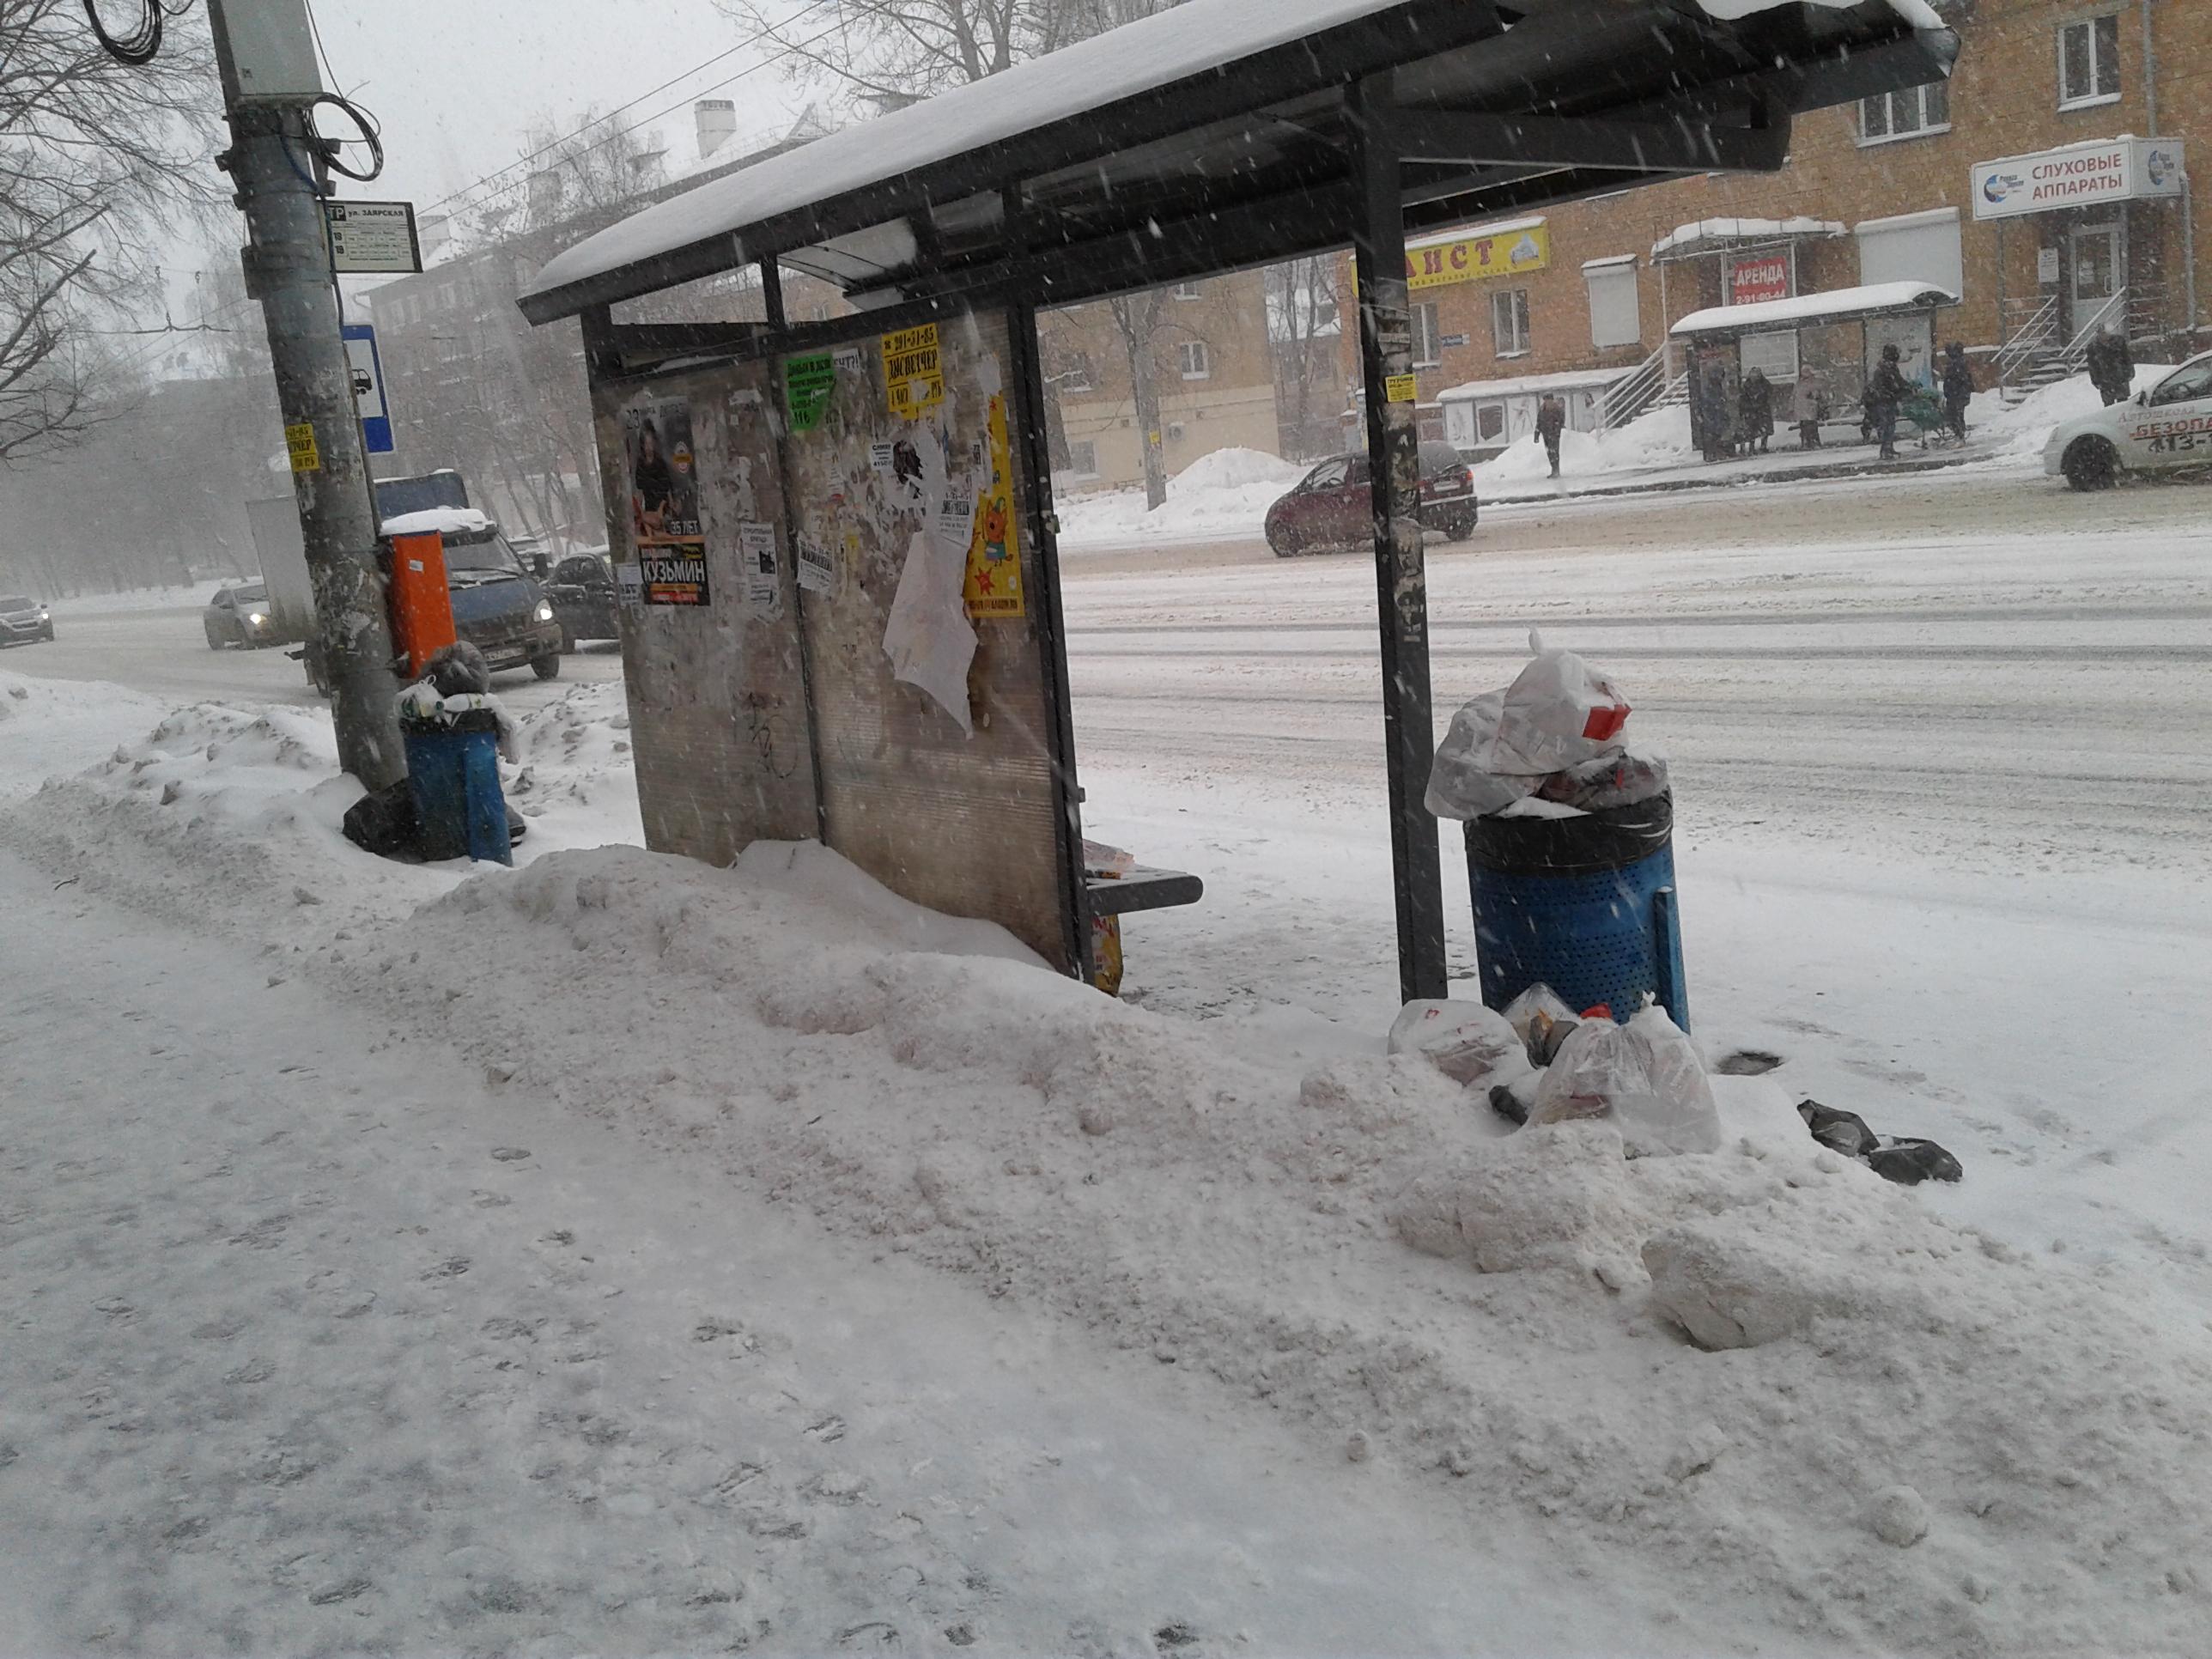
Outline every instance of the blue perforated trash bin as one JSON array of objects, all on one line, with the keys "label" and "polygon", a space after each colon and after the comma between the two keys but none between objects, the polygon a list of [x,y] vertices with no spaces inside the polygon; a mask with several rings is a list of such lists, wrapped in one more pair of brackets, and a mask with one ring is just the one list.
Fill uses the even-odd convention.
[{"label": "blue perforated trash bin", "polygon": [[402,726],[422,857],[433,860],[464,857],[513,865],[509,823],[497,769],[498,717],[489,709],[474,709],[428,720],[403,717]]},{"label": "blue perforated trash bin", "polygon": [[1464,824],[1483,1002],[1499,1011],[1533,983],[1548,983],[1577,1012],[1603,1003],[1623,1021],[1652,995],[1681,1030],[1689,1030],[1671,845],[1671,794],[1663,792],[1648,801],[1566,817],[1492,817],[1469,820]]}]

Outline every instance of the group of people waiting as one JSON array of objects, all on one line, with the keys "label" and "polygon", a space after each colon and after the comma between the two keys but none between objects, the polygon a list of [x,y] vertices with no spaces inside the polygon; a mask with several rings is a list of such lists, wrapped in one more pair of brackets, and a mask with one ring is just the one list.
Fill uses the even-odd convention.
[{"label": "group of people waiting", "polygon": [[[1768,452],[1781,400],[1779,392],[1759,367],[1747,372],[1731,398],[1724,365],[1713,362],[1693,385],[1704,458],[1709,461]],[[1878,442],[1881,459],[1896,459],[1896,427],[1916,389],[1904,372],[1899,346],[1884,344],[1876,365],[1866,380],[1860,401],[1862,440]],[[1953,342],[1946,347],[1939,380],[1945,430],[1962,442],[1966,433],[1966,411],[1975,389],[1962,342]],[[1820,428],[1831,415],[1827,386],[1808,368],[1799,374],[1789,393],[1788,415],[1798,431],[1800,450],[1822,447]]]}]

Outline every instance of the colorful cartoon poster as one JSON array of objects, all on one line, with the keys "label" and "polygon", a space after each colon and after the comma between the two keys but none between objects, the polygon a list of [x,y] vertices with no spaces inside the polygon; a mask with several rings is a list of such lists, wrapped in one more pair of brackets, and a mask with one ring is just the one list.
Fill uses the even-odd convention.
[{"label": "colorful cartoon poster", "polygon": [[705,605],[710,602],[691,416],[688,399],[665,399],[632,406],[623,416],[623,444],[630,498],[630,526],[645,605]]},{"label": "colorful cartoon poster", "polygon": [[1021,618],[1025,613],[1012,490],[1010,447],[1004,393],[994,391],[988,400],[988,479],[975,502],[963,594],[967,613],[970,618]]},{"label": "colorful cartoon poster", "polygon": [[895,331],[881,336],[880,344],[888,410],[896,417],[911,420],[943,404],[944,391],[938,325],[930,323]]}]

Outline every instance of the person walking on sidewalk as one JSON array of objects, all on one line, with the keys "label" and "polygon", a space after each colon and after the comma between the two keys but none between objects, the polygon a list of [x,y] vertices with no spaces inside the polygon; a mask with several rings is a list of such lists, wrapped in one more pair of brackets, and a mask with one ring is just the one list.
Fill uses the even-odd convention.
[{"label": "person walking on sidewalk", "polygon": [[1744,378],[1739,392],[1739,413],[1745,453],[1767,453],[1773,427],[1774,389],[1761,368],[1754,367]]},{"label": "person walking on sidewalk", "polygon": [[1869,377],[1863,394],[1864,410],[1880,444],[1879,459],[1896,460],[1895,435],[1900,405],[1910,388],[1901,369],[1899,348],[1893,343],[1882,346],[1881,358],[1873,374]]},{"label": "person walking on sidewalk", "polygon": [[1973,392],[1972,378],[1962,343],[1954,341],[1947,345],[1942,375],[1942,386],[1948,428],[1954,440],[1963,444],[1966,434],[1966,410]]},{"label": "person walking on sidewalk", "polygon": [[2126,399],[2131,394],[2134,367],[2128,343],[2117,327],[2108,325],[2100,329],[2086,350],[2086,364],[2091,380],[2101,395],[2104,404],[2109,406]]},{"label": "person walking on sidewalk", "polygon": [[1564,400],[1555,393],[1547,393],[1540,399],[1535,422],[1537,437],[1547,451],[1552,478],[1560,477],[1560,457],[1561,434],[1567,422],[1567,410]]},{"label": "person walking on sidewalk", "polygon": [[1802,371],[1796,380],[1792,395],[1792,416],[1799,432],[1801,452],[1820,447],[1820,424],[1826,413],[1825,398],[1817,377],[1808,371]]}]

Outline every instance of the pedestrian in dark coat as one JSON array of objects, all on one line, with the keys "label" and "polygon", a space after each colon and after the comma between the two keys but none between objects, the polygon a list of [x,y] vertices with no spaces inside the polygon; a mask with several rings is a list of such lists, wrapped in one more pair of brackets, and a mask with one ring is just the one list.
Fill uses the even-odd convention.
[{"label": "pedestrian in dark coat", "polygon": [[1535,423],[1537,437],[1545,447],[1550,465],[1550,476],[1555,478],[1560,475],[1560,453],[1561,434],[1567,422],[1567,410],[1564,400],[1555,393],[1546,393],[1539,402]]},{"label": "pedestrian in dark coat", "polygon": [[1948,429],[1955,439],[1963,443],[1966,434],[1966,411],[1974,389],[1963,343],[1954,341],[1947,345],[1941,383]]},{"label": "pedestrian in dark coat", "polygon": [[2118,329],[2109,325],[2101,329],[2087,348],[2086,365],[2091,379],[2107,406],[2124,401],[2131,394],[2134,367],[2128,343]]},{"label": "pedestrian in dark coat", "polygon": [[1909,385],[1901,371],[1899,349],[1894,343],[1884,344],[1875,369],[1868,378],[1863,398],[1865,414],[1880,443],[1879,459],[1896,459],[1895,436],[1900,404],[1909,391]]},{"label": "pedestrian in dark coat", "polygon": [[1739,394],[1739,413],[1742,440],[1747,452],[1767,453],[1773,426],[1773,387],[1761,369],[1754,367],[1742,380]]},{"label": "pedestrian in dark coat", "polygon": [[1718,362],[1710,362],[1696,382],[1695,393],[1698,402],[1698,424],[1701,430],[1704,459],[1709,462],[1719,460],[1728,453],[1729,418],[1728,392],[1724,368]]}]

